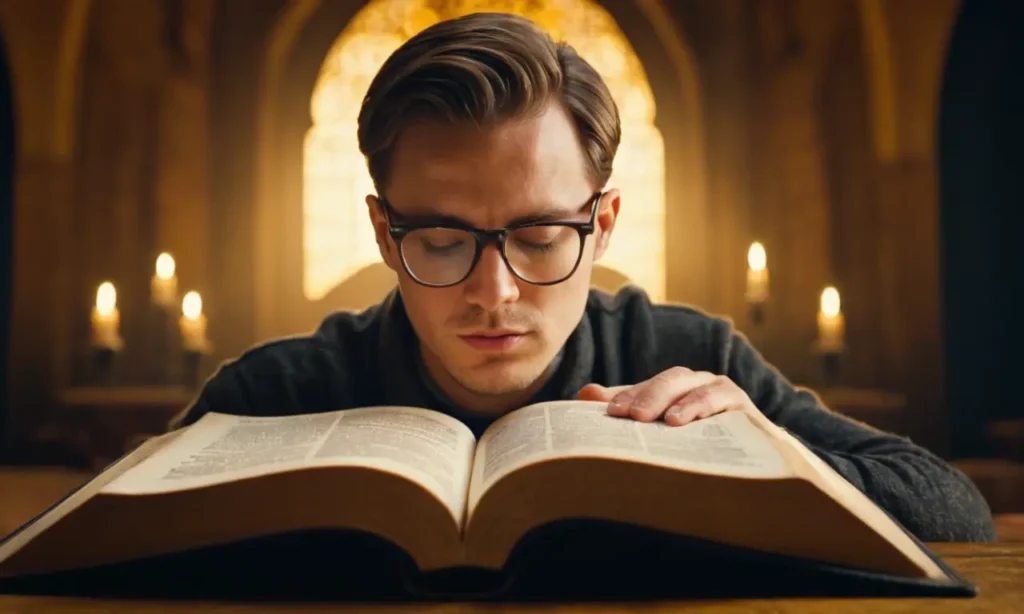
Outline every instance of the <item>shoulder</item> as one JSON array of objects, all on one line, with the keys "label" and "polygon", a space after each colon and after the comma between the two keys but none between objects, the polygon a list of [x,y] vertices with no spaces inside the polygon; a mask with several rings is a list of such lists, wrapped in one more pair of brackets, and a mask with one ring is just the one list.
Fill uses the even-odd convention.
[{"label": "shoulder", "polygon": [[703,328],[710,327],[732,326],[728,319],[713,315],[696,307],[681,303],[654,303],[644,290],[636,286],[629,285],[623,287],[613,294],[597,289],[591,289],[588,300],[588,309],[615,317],[649,317],[653,320],[683,326]]},{"label": "shoulder", "polygon": [[733,329],[732,322],[727,318],[713,315],[696,307],[680,303],[654,303],[645,291],[638,287],[630,285],[622,288],[613,294],[600,290],[592,289],[588,298],[587,309],[592,316],[619,321],[622,325],[631,327],[642,326],[651,326],[660,334],[667,334],[674,337],[682,337],[692,341],[708,336],[728,335]]},{"label": "shoulder", "polygon": [[378,320],[375,308],[360,313],[336,312],[326,317],[314,332],[265,341],[246,350],[237,357],[223,365],[221,369],[233,369],[251,376],[285,374],[300,375],[304,373],[315,373],[328,363],[335,363],[351,353],[363,349],[369,338],[374,338]]},{"label": "shoulder", "polygon": [[193,422],[207,412],[216,412],[259,416],[317,412],[343,408],[353,404],[354,382],[366,383],[366,377],[357,372],[374,363],[379,318],[375,307],[360,313],[337,312],[325,318],[317,329],[311,333],[265,341],[249,348],[236,357],[222,363],[206,382],[193,402],[172,424],[172,428]]},{"label": "shoulder", "polygon": [[591,290],[587,306],[587,310],[592,322],[602,329],[598,334],[615,334],[619,339],[620,351],[624,358],[643,358],[650,362],[655,372],[674,366],[685,366],[689,368],[719,372],[724,370],[735,327],[728,318],[714,315],[695,306],[679,303],[653,302],[645,291],[635,286],[625,286],[613,294],[598,290]]}]

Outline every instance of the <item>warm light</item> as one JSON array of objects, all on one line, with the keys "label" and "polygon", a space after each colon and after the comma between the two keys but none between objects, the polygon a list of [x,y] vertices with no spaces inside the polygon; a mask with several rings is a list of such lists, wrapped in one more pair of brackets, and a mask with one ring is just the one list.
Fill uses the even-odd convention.
[{"label": "warm light", "polygon": [[104,282],[98,288],[96,296],[96,310],[99,315],[106,317],[110,316],[115,312],[117,299],[116,290],[114,286],[111,282]]},{"label": "warm light", "polygon": [[767,265],[767,260],[766,251],[763,245],[759,242],[753,242],[748,251],[747,259],[749,268],[754,271],[763,271]]},{"label": "warm light", "polygon": [[156,275],[161,279],[167,280],[171,278],[175,275],[176,265],[174,258],[170,254],[165,252],[159,255],[156,261]]},{"label": "warm light", "polygon": [[[746,283],[745,298],[748,303],[760,309],[767,301],[769,297],[769,272],[767,266],[767,257],[765,247],[759,242],[753,242],[748,249],[747,258],[748,268],[746,274]],[[761,315],[754,315],[759,319]]]},{"label": "warm light", "polygon": [[198,319],[202,313],[202,299],[198,292],[190,291],[184,296],[182,304],[182,312],[185,318],[192,320]]},{"label": "warm light", "polygon": [[839,291],[834,287],[830,286],[823,290],[820,300],[820,308],[823,315],[830,318],[835,318],[840,314],[841,308]]},{"label": "warm light", "polygon": [[320,300],[347,278],[371,264],[380,262],[380,253],[363,205],[366,195],[376,192],[366,169],[365,159],[358,149],[358,115],[367,87],[380,67],[394,50],[421,30],[437,22],[490,7],[526,16],[557,38],[572,43],[603,77],[619,109],[623,134],[608,187],[620,188],[624,204],[611,242],[600,263],[619,272],[646,291],[655,302],[665,299],[665,146],[655,122],[655,101],[642,63],[612,16],[594,0],[539,0],[491,3],[481,0],[372,0],[351,19],[326,56],[310,102],[312,126],[305,135],[303,169],[303,295],[310,301]]}]

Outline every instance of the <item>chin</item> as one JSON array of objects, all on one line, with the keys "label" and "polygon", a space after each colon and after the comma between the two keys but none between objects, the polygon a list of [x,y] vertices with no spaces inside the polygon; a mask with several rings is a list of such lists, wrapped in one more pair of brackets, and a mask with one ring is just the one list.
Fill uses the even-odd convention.
[{"label": "chin", "polygon": [[517,393],[529,388],[545,371],[544,367],[531,363],[507,363],[493,362],[480,365],[451,371],[461,386],[476,394],[493,396]]}]

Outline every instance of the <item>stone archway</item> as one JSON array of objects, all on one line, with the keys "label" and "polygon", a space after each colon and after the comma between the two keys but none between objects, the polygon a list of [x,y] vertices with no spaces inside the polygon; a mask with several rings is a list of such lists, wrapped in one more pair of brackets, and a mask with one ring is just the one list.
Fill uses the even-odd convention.
[{"label": "stone archway", "polygon": [[352,275],[380,259],[365,213],[364,197],[375,190],[357,145],[357,117],[363,96],[380,65],[400,45],[421,30],[438,21],[482,10],[499,10],[525,15],[549,31],[556,40],[566,40],[594,65],[608,83],[622,117],[623,137],[609,186],[620,187],[624,203],[612,245],[601,262],[645,289],[655,301],[665,299],[665,164],[663,136],[655,125],[655,101],[643,66],[612,16],[592,0],[535,0],[531,2],[500,0],[372,0],[351,20],[333,44],[324,61],[311,99],[312,124],[305,137],[303,172],[303,292],[307,300],[318,301]]}]

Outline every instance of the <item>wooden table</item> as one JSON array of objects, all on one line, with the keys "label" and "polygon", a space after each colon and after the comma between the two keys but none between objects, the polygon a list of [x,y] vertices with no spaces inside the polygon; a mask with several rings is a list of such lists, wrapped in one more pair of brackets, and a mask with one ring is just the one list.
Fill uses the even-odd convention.
[{"label": "wooden table", "polygon": [[933,550],[979,588],[979,595],[971,599],[787,599],[765,600],[717,600],[696,602],[583,605],[516,606],[460,604],[447,604],[415,606],[378,606],[323,604],[253,604],[96,600],[42,597],[0,596],[0,614],[30,612],[35,614],[64,613],[70,614],[194,612],[232,613],[319,612],[354,612],[377,613],[419,612],[443,614],[467,612],[546,612],[564,614],[612,612],[643,612],[651,614],[665,614],[678,612],[727,613],[824,613],[873,612],[881,614],[889,613],[924,612],[939,614],[947,612],[1024,612],[1024,544],[934,544]]},{"label": "wooden table", "polygon": [[165,432],[169,421],[189,404],[196,394],[194,390],[178,386],[96,386],[71,388],[61,392],[57,398],[59,410],[45,426],[44,433],[48,439],[60,442],[77,456],[86,460],[89,468],[99,472],[110,463],[137,446],[142,438]]}]

